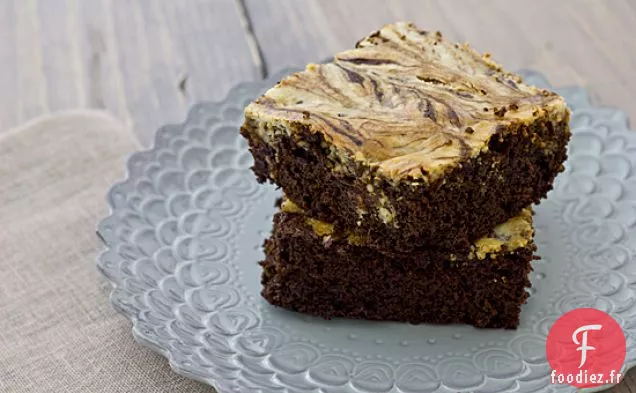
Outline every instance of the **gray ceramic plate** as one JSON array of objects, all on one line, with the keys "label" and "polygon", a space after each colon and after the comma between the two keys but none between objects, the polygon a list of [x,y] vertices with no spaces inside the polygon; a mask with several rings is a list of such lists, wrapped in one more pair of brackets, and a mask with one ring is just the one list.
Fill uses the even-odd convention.
[{"label": "gray ceramic plate", "polygon": [[[326,321],[274,308],[259,297],[261,242],[269,234],[275,199],[280,193],[272,187],[257,184],[249,168],[252,162],[244,140],[237,134],[244,106],[278,79],[236,86],[224,102],[196,104],[184,125],[166,126],[157,132],[154,148],[134,154],[128,162],[128,179],[113,186],[107,198],[112,213],[99,224],[99,232],[107,246],[97,265],[113,285],[112,306],[132,321],[135,339],[166,356],[177,373],[214,385],[219,392],[450,392],[461,391],[492,392],[571,391],[567,386],[548,385],[549,366],[545,356],[545,338],[550,327],[561,314],[578,307],[595,307],[610,313],[622,325],[628,342],[626,365],[636,364],[636,295],[636,201],[636,133],[628,130],[626,116],[618,110],[592,107],[581,88],[556,89],[573,108],[573,131],[566,171],[557,178],[554,191],[536,209],[536,241],[541,259],[534,264],[532,296],[523,309],[520,329],[516,331],[479,330],[466,326],[438,326],[340,320]],[[547,81],[535,72],[524,72],[527,82],[547,87]]]}]

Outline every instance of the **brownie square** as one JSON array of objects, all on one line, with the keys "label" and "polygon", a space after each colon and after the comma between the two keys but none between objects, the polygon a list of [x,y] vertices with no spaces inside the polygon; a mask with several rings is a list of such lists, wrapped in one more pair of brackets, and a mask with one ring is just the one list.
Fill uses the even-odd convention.
[{"label": "brownie square", "polygon": [[493,227],[520,213],[523,208],[540,200],[551,189],[554,176],[562,170],[569,138],[569,113],[563,98],[552,92],[524,84],[519,76],[504,70],[487,55],[481,55],[466,45],[449,42],[439,34],[419,30],[410,23],[399,23],[386,26],[359,42],[355,48],[337,54],[331,63],[309,65],[304,71],[290,75],[247,107],[241,132],[248,140],[255,162],[253,169],[259,181],[270,181],[280,186],[288,197],[314,217],[325,220],[365,238],[368,246],[380,249],[395,248],[406,250],[425,245],[451,249],[468,247],[473,240],[488,234]]},{"label": "brownie square", "polygon": [[274,216],[273,234],[265,243],[266,260],[262,261],[262,295],[269,303],[291,310],[327,318],[343,317],[360,319],[442,324],[461,323],[482,327],[512,329],[518,326],[521,306],[528,297],[526,289],[531,286],[528,277],[535,248],[533,241],[532,214],[530,207],[522,210],[521,214],[496,227],[489,236],[477,240],[468,249],[455,252],[431,249],[410,253],[386,255],[366,246],[361,239],[350,233],[338,233],[333,225],[307,216],[291,203],[285,202],[281,211]]}]

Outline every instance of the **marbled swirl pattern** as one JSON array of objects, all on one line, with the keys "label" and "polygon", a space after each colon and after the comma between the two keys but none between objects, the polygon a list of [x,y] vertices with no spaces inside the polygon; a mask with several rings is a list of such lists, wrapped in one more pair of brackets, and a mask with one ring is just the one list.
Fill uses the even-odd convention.
[{"label": "marbled swirl pattern", "polygon": [[[550,368],[545,355],[545,337],[557,317],[575,308],[594,307],[610,313],[623,327],[628,345],[624,371],[636,365],[636,206],[636,132],[629,130],[626,113],[616,109],[592,107],[586,92],[578,87],[558,89],[573,110],[570,157],[547,199],[535,208],[536,243],[542,259],[533,262],[531,296],[523,311],[520,330],[488,332],[458,325],[447,326],[369,323],[362,321],[326,321],[274,310],[260,301],[260,271],[253,262],[262,256],[261,245],[270,232],[275,199],[281,195],[273,186],[259,185],[254,178],[245,139],[238,134],[244,106],[282,76],[277,74],[268,80],[238,85],[222,103],[202,103],[193,107],[185,124],[162,127],[156,135],[154,148],[134,153],[128,162],[126,179],[112,187],[108,200],[110,215],[99,224],[99,232],[107,245],[97,265],[114,286],[109,300],[134,326],[132,330],[138,342],[169,358],[175,372],[214,386],[219,393],[241,392],[408,393],[503,392],[562,392],[561,385],[548,385]],[[547,82],[538,73],[527,73],[525,79],[547,87]]]},{"label": "marbled swirl pattern", "polygon": [[489,138],[504,126],[517,122],[529,123],[540,114],[547,114],[552,121],[560,121],[567,115],[565,100],[552,92],[525,85],[518,76],[504,71],[486,55],[482,56],[466,45],[455,44],[443,39],[441,34],[420,31],[409,23],[396,23],[385,27],[359,42],[355,48],[336,55],[333,62],[319,65],[311,64],[303,71],[287,77],[246,108],[246,119],[275,125],[294,131],[293,125],[307,125],[312,132],[320,132],[338,152],[378,167],[385,175],[394,178],[424,178],[430,180],[440,175],[448,168],[486,148]]}]

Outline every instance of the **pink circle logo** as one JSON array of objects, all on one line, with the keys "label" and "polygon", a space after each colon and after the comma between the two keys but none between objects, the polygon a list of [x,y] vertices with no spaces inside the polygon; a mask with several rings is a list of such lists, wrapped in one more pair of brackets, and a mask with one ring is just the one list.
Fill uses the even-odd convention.
[{"label": "pink circle logo", "polygon": [[566,313],[555,322],[548,335],[546,345],[546,355],[551,368],[550,382],[554,384],[568,384],[578,388],[599,386],[619,383],[622,378],[621,371],[626,354],[626,344],[624,334],[618,323],[608,314],[600,310],[589,308],[579,308]]}]

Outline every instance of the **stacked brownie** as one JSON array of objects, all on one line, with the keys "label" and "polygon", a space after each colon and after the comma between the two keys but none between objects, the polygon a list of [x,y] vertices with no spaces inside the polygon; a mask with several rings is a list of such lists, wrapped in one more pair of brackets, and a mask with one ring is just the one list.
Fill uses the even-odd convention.
[{"label": "stacked brownie", "polygon": [[503,70],[486,55],[481,55],[467,46],[448,42],[438,33],[422,32],[407,22],[386,26],[357,43],[356,48],[337,54],[331,63],[307,66],[306,70],[289,76],[247,107],[241,132],[248,140],[255,162],[253,169],[261,183],[268,180],[281,187],[287,197],[275,219],[272,237],[266,241],[262,294],[271,304],[320,316],[437,323],[467,323],[482,327],[517,327],[520,307],[525,301],[534,249],[530,204],[537,203],[551,188],[555,175],[563,169],[569,135],[569,112],[563,99],[554,93],[524,84],[519,76]]}]

